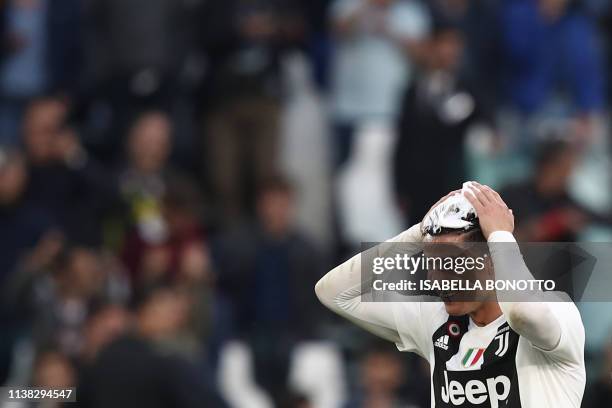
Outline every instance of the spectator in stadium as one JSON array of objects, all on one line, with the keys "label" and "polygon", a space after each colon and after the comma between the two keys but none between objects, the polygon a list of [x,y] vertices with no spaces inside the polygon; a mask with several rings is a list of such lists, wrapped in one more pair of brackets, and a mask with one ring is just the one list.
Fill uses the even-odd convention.
[{"label": "spectator in stadium", "polygon": [[26,201],[24,196],[28,182],[28,170],[23,156],[20,151],[4,149],[0,151],[0,240],[3,244],[0,248],[0,282],[4,279],[15,267],[24,250],[34,247],[44,234],[53,228],[52,220],[48,213],[36,202]]},{"label": "spectator in stadium", "polygon": [[213,328],[211,327],[215,296],[214,289],[214,279],[208,247],[201,242],[196,241],[185,247],[181,258],[179,262],[177,276],[177,286],[182,289],[192,304],[191,327],[195,336],[201,339],[205,339]]},{"label": "spectator in stadium", "polygon": [[[179,274],[183,274],[185,267],[185,263],[189,261],[193,248],[201,247],[205,249],[205,239],[201,213],[203,202],[200,194],[195,184],[188,179],[175,175],[169,175],[158,180],[162,183],[163,191],[157,202],[141,202],[138,209],[142,212],[143,221],[150,224],[141,224],[127,234],[122,250],[122,258],[131,275],[133,286],[171,279],[177,279]],[[207,270],[197,270],[196,274],[207,274]]]},{"label": "spectator in stadium", "polygon": [[34,263],[30,258],[14,274],[8,286],[8,302],[12,305],[14,313],[21,312],[22,322],[31,324],[35,344],[56,344],[61,351],[73,357],[79,355],[83,345],[81,333],[87,318],[91,303],[99,299],[113,299],[113,287],[120,284],[116,271],[110,270],[97,249],[80,246],[70,246],[51,242],[55,247],[47,250],[52,253],[45,258],[46,263]]},{"label": "spectator in stadium", "polygon": [[65,92],[73,94],[79,83],[81,52],[79,39],[81,30],[80,21],[81,3],[77,0],[11,0],[2,2],[0,8],[0,144],[18,144],[19,124],[24,110],[30,100],[48,92]]},{"label": "spectator in stadium", "polygon": [[145,97],[153,95],[169,83],[165,81],[174,79],[180,66],[183,47],[184,26],[181,26],[181,19],[184,15],[183,5],[170,0],[164,0],[153,3],[140,0],[92,0],[87,10],[93,32],[93,67],[96,78],[103,84],[116,84],[113,88],[121,91],[120,95],[124,98],[122,103],[128,103],[130,96]]},{"label": "spectator in stadium", "polygon": [[321,256],[310,241],[293,226],[294,197],[291,186],[283,178],[273,178],[260,187],[257,204],[258,221],[256,225],[229,232],[218,241],[216,257],[219,273],[219,287],[226,293],[236,309],[238,334],[245,338],[253,350],[255,362],[255,376],[257,381],[277,402],[283,400],[287,394],[287,377],[291,352],[294,346],[299,342],[313,337],[316,333],[317,316],[321,315],[318,305],[308,291],[308,284],[317,280],[322,269]]},{"label": "spectator in stadium", "polygon": [[92,245],[98,244],[101,239],[100,235],[102,218],[116,200],[117,194],[114,180],[96,160],[89,156],[81,144],[78,135],[73,128],[66,125],[67,105],[63,100],[56,98],[43,98],[34,101],[29,105],[24,117],[23,130],[23,140],[29,176],[26,198],[46,209],[53,219],[70,239]]},{"label": "spectator in stadium", "polygon": [[304,22],[296,1],[280,2],[272,0],[251,1],[247,0],[230,0],[221,2],[209,2],[201,35],[209,56],[210,70],[204,95],[206,101],[203,138],[205,173],[216,201],[216,208],[220,216],[220,224],[234,225],[252,215],[254,205],[253,188],[277,172],[277,151],[281,110],[280,98],[282,91],[280,63],[282,55],[303,39]]},{"label": "spectator in stadium", "polygon": [[83,343],[80,355],[80,360],[81,364],[86,366],[94,362],[100,351],[117,338],[125,334],[130,322],[130,316],[128,311],[120,304],[103,301],[90,307],[89,315],[83,329]]},{"label": "spectator in stadium", "polygon": [[571,242],[576,241],[585,227],[594,222],[610,224],[609,218],[593,212],[572,198],[568,191],[569,180],[575,169],[579,155],[574,145],[563,140],[551,140],[541,144],[538,149],[533,176],[526,181],[506,187],[502,193],[508,205],[516,213],[516,233],[518,238],[526,242],[541,241],[564,241]]},{"label": "spectator in stadium", "polygon": [[126,152],[127,160],[119,174],[119,188],[122,199],[124,205],[118,208],[114,220],[120,231],[114,239],[114,246],[120,246],[123,237],[133,226],[138,234],[145,242],[157,242],[161,240],[163,235],[162,208],[161,202],[166,186],[165,177],[176,171],[170,168],[169,159],[172,148],[172,124],[169,117],[165,113],[156,111],[146,111],[136,118],[128,132],[126,144]]},{"label": "spectator in stadium", "polygon": [[21,333],[24,323],[19,318],[19,314],[12,306],[8,300],[7,288],[13,277],[13,272],[27,251],[36,248],[33,252],[37,254],[38,258],[45,257],[47,252],[45,243],[49,242],[53,245],[58,234],[52,232],[54,227],[51,219],[43,208],[35,202],[25,200],[24,195],[28,181],[28,174],[23,155],[19,151],[8,149],[0,149],[0,243],[0,284],[2,299],[0,303],[0,322],[3,332],[2,341],[0,341],[0,383],[4,383],[11,365],[14,341]]},{"label": "spectator in stadium", "polygon": [[585,398],[583,404],[583,408],[597,408],[607,405],[612,398],[612,383],[610,380],[610,374],[612,371],[612,341],[610,341],[608,345],[602,351],[603,360],[600,369],[600,374],[595,382],[588,387],[585,393]]},{"label": "spectator in stadium", "polygon": [[[411,225],[421,220],[429,208],[429,203],[434,201],[445,192],[462,183],[466,175],[466,164],[464,154],[464,143],[470,127],[478,122],[488,124],[492,123],[491,115],[482,102],[479,94],[469,82],[461,75],[460,64],[464,49],[464,38],[459,28],[451,22],[444,20],[437,20],[431,37],[428,43],[428,54],[424,62],[422,75],[417,76],[411,87],[405,92],[398,125],[398,141],[396,147],[394,161],[394,180],[396,192],[400,207],[408,217],[407,224]],[[427,177],[416,177],[419,173]]]},{"label": "spectator in stadium", "polygon": [[434,20],[441,19],[454,22],[464,35],[465,43],[465,52],[461,62],[461,75],[473,84],[478,83],[480,92],[487,104],[497,105],[499,101],[499,88],[501,69],[499,62],[500,56],[499,32],[498,27],[499,1],[445,0],[433,0],[429,2]]},{"label": "spectator in stadium", "polygon": [[510,0],[502,3],[500,15],[500,24],[503,60],[506,68],[504,75],[504,88],[510,106],[526,118],[544,114],[558,114],[553,106],[561,101],[565,115],[577,118],[581,123],[588,124],[592,115],[601,111],[604,104],[604,82],[601,51],[594,23],[585,13],[581,12],[578,2],[567,0]]},{"label": "spectator in stadium", "polygon": [[[63,246],[63,236],[55,230],[38,229],[47,223],[37,210],[27,210],[28,206],[19,206],[23,210],[15,214],[10,208],[1,210],[0,224],[7,229],[2,228],[4,246],[0,256],[4,266],[11,269],[4,269],[0,277],[0,294],[3,298],[0,302],[0,323],[3,329],[2,341],[0,341],[0,383],[3,383],[8,375],[14,357],[13,348],[17,339],[25,333],[30,331],[30,321],[25,318],[28,314],[28,308],[25,304],[31,299],[21,299],[15,292],[14,281],[20,279],[20,269],[37,270],[42,270],[57,254]],[[42,222],[41,226],[36,224]]]},{"label": "spectator in stadium", "polygon": [[410,398],[403,395],[402,388],[406,383],[406,376],[405,367],[394,351],[383,347],[378,347],[370,350],[365,354],[360,363],[359,389],[346,405],[346,408],[394,408],[398,407],[425,408]]},{"label": "spectator in stadium", "polygon": [[104,137],[100,146],[107,154],[120,152],[123,142],[122,137],[134,117],[144,109],[161,109],[177,113],[183,90],[180,74],[184,71],[189,49],[193,46],[190,31],[192,26],[190,17],[194,7],[201,2],[188,1],[160,0],[153,2],[146,0],[93,0],[87,2],[85,22],[87,29],[87,56],[88,80],[91,102],[105,107],[110,117],[104,125]]},{"label": "spectator in stadium", "polygon": [[429,17],[423,5],[418,0],[336,0],[331,6],[331,14],[335,43],[335,50],[332,61],[331,88],[331,113],[335,129],[336,165],[344,163],[350,155],[353,137],[357,128],[368,120],[391,121],[398,115],[402,92],[412,81],[414,73],[414,60],[418,58],[422,52],[420,44],[429,29]]},{"label": "spectator in stadium", "polygon": [[[47,388],[64,389],[77,386],[77,376],[75,368],[69,357],[57,350],[52,348],[39,351],[35,358],[32,376],[31,386],[36,387]],[[47,400],[44,408],[60,408],[65,406],[64,402],[59,400]],[[74,394],[70,397],[77,398]]]},{"label": "spectator in stadium", "polygon": [[190,308],[184,297],[171,287],[157,284],[145,289],[135,297],[133,327],[124,335],[112,342],[100,351],[97,358],[82,374],[80,379],[78,407],[109,407],[126,408],[135,406],[160,407],[199,407],[209,405],[218,406],[215,401],[207,396],[191,363],[175,353],[169,352],[165,345],[180,335],[186,324]]}]

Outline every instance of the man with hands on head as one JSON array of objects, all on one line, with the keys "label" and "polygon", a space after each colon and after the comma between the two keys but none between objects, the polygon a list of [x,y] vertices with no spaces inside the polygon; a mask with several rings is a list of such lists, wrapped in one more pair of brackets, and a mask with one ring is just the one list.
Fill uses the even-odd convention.
[{"label": "man with hands on head", "polygon": [[[362,254],[358,254],[325,275],[316,285],[316,295],[325,306],[376,335],[395,343],[399,350],[417,353],[430,362],[432,407],[494,407],[547,408],[580,407],[585,384],[584,347],[584,329],[577,307],[570,301],[500,301],[501,294],[492,292],[466,299],[453,292],[438,292],[441,301],[429,302],[404,297],[402,302],[364,302],[361,297],[365,294],[361,279]],[[450,193],[435,204],[422,221],[387,242],[401,246],[412,255],[427,251],[428,244],[461,245],[467,242],[487,242],[489,257],[484,273],[492,276],[512,278],[531,277],[513,235],[514,217],[498,193],[487,186],[469,181],[459,190]],[[438,271],[430,270],[427,278],[435,277]],[[383,252],[381,245],[372,250]]]}]

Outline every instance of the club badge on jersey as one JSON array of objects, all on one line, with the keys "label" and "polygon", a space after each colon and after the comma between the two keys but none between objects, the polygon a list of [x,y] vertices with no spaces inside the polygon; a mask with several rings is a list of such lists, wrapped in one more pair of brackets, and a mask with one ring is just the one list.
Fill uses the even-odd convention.
[{"label": "club badge on jersey", "polygon": [[504,407],[521,408],[519,389],[515,358],[519,339],[519,335],[511,329],[508,323],[501,324],[494,338],[486,348],[470,348],[460,351],[464,354],[459,356],[460,366],[455,366],[455,370],[447,369],[447,363],[451,358],[459,353],[461,339],[468,329],[469,317],[463,317],[449,317],[448,321],[437,329],[432,336],[434,347],[434,366],[433,383],[436,408],[447,407],[497,408]]}]

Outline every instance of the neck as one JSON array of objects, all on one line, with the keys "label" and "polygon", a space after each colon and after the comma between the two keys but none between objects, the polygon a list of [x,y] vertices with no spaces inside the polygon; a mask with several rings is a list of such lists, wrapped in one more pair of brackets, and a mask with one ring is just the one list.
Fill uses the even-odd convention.
[{"label": "neck", "polygon": [[478,326],[485,326],[495,320],[502,315],[501,309],[496,301],[482,303],[480,307],[470,314],[472,321]]}]

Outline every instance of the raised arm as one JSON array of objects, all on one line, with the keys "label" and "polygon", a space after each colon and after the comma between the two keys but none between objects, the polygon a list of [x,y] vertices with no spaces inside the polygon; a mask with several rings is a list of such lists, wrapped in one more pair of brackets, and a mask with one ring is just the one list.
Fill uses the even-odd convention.
[{"label": "raised arm", "polygon": [[[396,343],[401,341],[399,336],[391,303],[377,302],[362,302],[361,261],[361,254],[357,254],[325,275],[315,286],[316,295],[323,304],[334,312],[344,317],[370,332],[380,337]],[[406,244],[401,247],[413,253],[420,251],[422,239],[423,238],[418,224],[386,242],[392,242],[411,243],[415,245]],[[378,252],[375,256],[382,256],[387,246],[383,244],[371,249]]]},{"label": "raised arm", "polygon": [[[543,302],[543,294],[534,294],[536,302],[525,299],[521,301],[499,301],[500,307],[512,329],[529,340],[532,344],[541,349],[548,351],[555,349],[559,343],[561,336],[561,325],[557,317],[553,312],[549,303]],[[504,231],[496,231],[489,235],[490,250],[495,272],[498,279],[530,280],[534,279],[525,263],[517,243],[511,233]],[[513,298],[518,295],[514,293]]]},{"label": "raised arm", "polygon": [[[471,194],[466,194],[466,198],[471,202],[477,212],[483,234],[489,243],[496,279],[534,279],[527,267],[512,232],[514,227],[514,218],[512,212],[497,193],[487,186],[472,182]],[[561,323],[548,302],[527,301],[500,301],[499,305],[509,324],[513,330],[530,341],[534,346],[547,351],[555,349],[560,342],[562,330]],[[541,300],[542,296],[537,296],[534,300]]]}]

